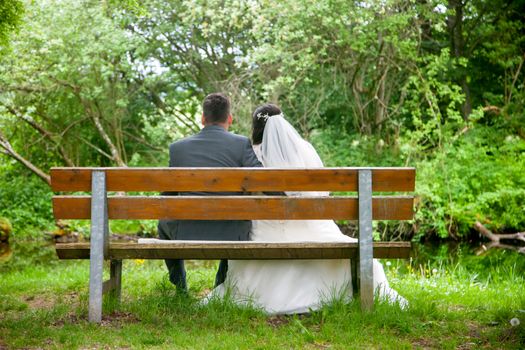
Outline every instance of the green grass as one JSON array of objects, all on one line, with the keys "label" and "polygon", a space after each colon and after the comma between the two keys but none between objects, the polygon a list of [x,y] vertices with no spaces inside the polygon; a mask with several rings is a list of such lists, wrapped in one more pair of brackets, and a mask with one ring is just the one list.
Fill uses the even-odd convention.
[{"label": "green grass", "polygon": [[[123,273],[123,299],[119,306],[105,299],[103,325],[92,325],[87,322],[87,289],[89,269],[88,261],[57,261],[51,247],[25,248],[32,256],[17,258],[18,244],[11,262],[0,265],[0,348],[27,348],[74,349],[78,348],[229,349],[349,349],[375,348],[388,349],[437,348],[456,349],[501,348],[516,349],[525,348],[525,286],[523,268],[525,257],[507,254],[505,260],[490,257],[474,264],[466,258],[461,262],[436,261],[421,265],[396,260],[386,267],[391,284],[410,301],[410,309],[403,311],[395,306],[376,302],[374,313],[361,313],[358,302],[347,304],[337,301],[307,316],[268,316],[253,308],[241,308],[227,301],[214,301],[205,306],[199,303],[201,296],[212,287],[215,271],[215,262],[189,263],[190,297],[179,297],[168,281],[162,261],[125,261]],[[514,316],[521,320],[520,326],[512,327],[509,322]]]}]

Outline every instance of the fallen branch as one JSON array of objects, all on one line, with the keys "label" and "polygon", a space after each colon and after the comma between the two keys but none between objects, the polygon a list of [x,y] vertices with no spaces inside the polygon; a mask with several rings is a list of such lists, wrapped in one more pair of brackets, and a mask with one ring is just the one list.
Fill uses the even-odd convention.
[{"label": "fallen branch", "polygon": [[475,225],[474,223],[474,228],[480,233],[492,241],[498,243],[502,240],[519,240],[525,242],[525,232],[521,232],[509,234],[495,234],[493,233],[478,221],[476,221]]},{"label": "fallen branch", "polygon": [[521,232],[510,234],[495,234],[488,229],[477,220],[473,227],[482,235],[492,241],[486,245],[482,244],[480,248],[476,251],[476,255],[480,255],[493,248],[505,249],[517,251],[519,253],[525,254],[525,246],[520,246],[502,243],[501,244],[501,240],[517,240],[525,242],[525,232]]}]

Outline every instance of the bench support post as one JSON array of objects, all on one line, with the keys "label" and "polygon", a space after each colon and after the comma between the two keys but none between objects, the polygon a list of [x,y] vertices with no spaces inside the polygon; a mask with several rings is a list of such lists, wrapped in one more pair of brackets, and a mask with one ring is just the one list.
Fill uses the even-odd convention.
[{"label": "bench support post", "polygon": [[120,302],[121,294],[121,287],[122,265],[122,260],[111,260],[110,269],[110,279],[112,282],[112,286],[113,288],[111,292],[112,297],[114,297],[117,302]]},{"label": "bench support post", "polygon": [[88,318],[89,322],[100,323],[102,319],[103,272],[104,260],[108,255],[109,242],[108,235],[108,221],[107,204],[106,181],[105,173],[102,171],[92,171],[92,178],[91,220],[90,278],[89,289],[89,299]]},{"label": "bench support post", "polygon": [[359,291],[359,259],[357,255],[355,258],[351,258],[350,261],[351,274],[352,280],[351,278],[352,294],[356,296]]},{"label": "bench support post", "polygon": [[372,172],[369,170],[359,170],[358,196],[359,200],[359,277],[360,298],[362,311],[373,311],[373,305],[374,292],[373,281],[373,250],[372,227]]}]

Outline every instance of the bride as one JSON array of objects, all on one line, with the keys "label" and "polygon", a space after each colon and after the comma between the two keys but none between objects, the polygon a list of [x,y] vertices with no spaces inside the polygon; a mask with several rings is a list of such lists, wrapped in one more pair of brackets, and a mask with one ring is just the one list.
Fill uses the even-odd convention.
[{"label": "bride", "polygon": [[[214,289],[205,299],[228,297],[238,304],[250,304],[261,308],[270,314],[284,314],[303,313],[320,308],[323,303],[337,298],[350,299],[352,294],[350,264],[349,260],[254,261],[229,261],[228,273],[225,282]],[[312,145],[303,139],[284,117],[278,106],[271,104],[266,104],[257,108],[253,114],[253,125],[252,138],[256,155],[265,167],[294,168],[323,168],[323,163]],[[270,220],[253,221],[251,241],[324,241],[356,242],[358,240],[344,235],[332,220],[292,220],[288,221]],[[373,262],[374,287],[378,296],[382,299],[399,303],[402,308],[407,305],[407,301],[390,288],[381,264],[375,258]],[[327,192],[287,192],[288,195],[302,196],[329,196]]]}]

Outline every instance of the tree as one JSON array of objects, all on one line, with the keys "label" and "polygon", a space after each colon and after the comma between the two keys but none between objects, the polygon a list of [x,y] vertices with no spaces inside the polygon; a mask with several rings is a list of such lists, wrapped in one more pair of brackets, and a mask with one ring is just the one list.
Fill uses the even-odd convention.
[{"label": "tree", "polygon": [[7,46],[11,34],[16,31],[21,22],[24,9],[22,2],[18,0],[0,0],[0,48]]},{"label": "tree", "polygon": [[134,154],[154,150],[158,155],[159,149],[150,143],[143,133],[144,119],[156,115],[156,111],[144,88],[148,83],[149,73],[136,67],[140,64],[133,61],[132,53],[137,49],[138,43],[108,15],[103,6],[73,1],[45,1],[29,6],[27,18],[18,35],[13,38],[12,51],[0,59],[0,124],[3,132],[0,138],[0,147],[4,153],[19,161],[42,178],[47,181],[46,169],[54,164],[71,166],[92,164],[125,166]]}]

